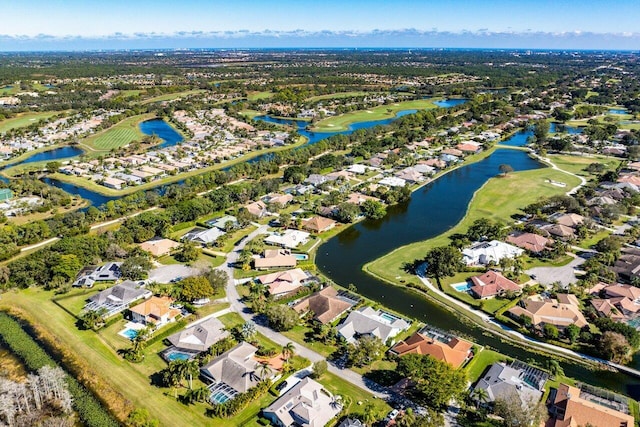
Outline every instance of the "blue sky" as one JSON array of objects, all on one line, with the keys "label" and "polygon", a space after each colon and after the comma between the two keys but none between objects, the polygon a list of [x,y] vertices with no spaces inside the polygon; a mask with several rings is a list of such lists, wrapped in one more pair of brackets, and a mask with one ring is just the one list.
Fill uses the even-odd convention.
[{"label": "blue sky", "polygon": [[[326,46],[387,46],[443,47],[450,41],[449,47],[536,47],[615,48],[640,49],[640,0],[617,0],[611,3],[600,0],[387,0],[313,0],[238,0],[232,1],[206,0],[111,0],[102,2],[86,0],[0,0],[2,13],[0,29],[0,50],[17,50],[31,48],[71,49],[141,47],[241,47],[243,43],[247,47],[311,46],[322,45],[323,39]],[[515,42],[524,44],[520,46],[508,46]]]}]

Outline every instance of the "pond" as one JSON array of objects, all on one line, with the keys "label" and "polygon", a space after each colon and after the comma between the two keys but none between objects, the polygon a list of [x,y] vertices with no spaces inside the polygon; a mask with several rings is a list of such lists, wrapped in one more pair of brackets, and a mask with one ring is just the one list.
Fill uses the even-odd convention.
[{"label": "pond", "polygon": [[144,121],[138,126],[143,134],[151,136],[151,135],[155,135],[164,141],[155,148],[165,148],[177,145],[184,140],[181,134],[174,129],[170,124],[161,119],[153,119],[151,120]]}]

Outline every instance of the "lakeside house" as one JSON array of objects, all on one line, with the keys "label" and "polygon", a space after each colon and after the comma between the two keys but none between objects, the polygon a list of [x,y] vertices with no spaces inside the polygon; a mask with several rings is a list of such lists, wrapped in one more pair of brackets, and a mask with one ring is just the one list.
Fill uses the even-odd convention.
[{"label": "lakeside house", "polygon": [[320,216],[314,216],[304,222],[302,227],[306,230],[314,233],[319,234],[325,232],[334,228],[336,224],[334,220]]},{"label": "lakeside house", "polygon": [[286,248],[293,249],[300,245],[305,244],[308,240],[311,235],[307,232],[292,229],[288,229],[283,232],[279,233],[273,233],[268,236],[264,239],[265,243],[276,246],[280,246]]},{"label": "lakeside house", "polygon": [[552,240],[538,234],[523,232],[517,232],[509,235],[506,239],[507,242],[534,254],[538,254],[548,249],[552,242]]},{"label": "lakeside house", "polygon": [[[478,403],[482,405],[492,404],[498,399],[508,399],[513,396],[517,396],[521,403],[523,408],[532,408],[542,397],[545,383],[548,378],[547,374],[528,365],[515,361],[510,366],[502,362],[493,364],[482,378],[477,383],[473,390],[481,389],[486,392],[487,399]],[[476,393],[470,394],[475,400]]]},{"label": "lakeside house", "polygon": [[388,352],[399,357],[409,354],[429,355],[437,360],[448,363],[455,368],[459,368],[468,360],[473,356],[472,349],[473,345],[471,342],[452,336],[446,336],[442,335],[433,337],[419,332],[417,332],[408,338],[394,345]]},{"label": "lakeside house", "polygon": [[343,406],[335,400],[332,394],[325,389],[322,385],[307,376],[299,382],[265,409],[263,409],[263,415],[272,422],[275,426],[286,427],[295,426],[318,427],[324,426],[341,412]]},{"label": "lakeside house", "polygon": [[469,247],[462,250],[463,260],[466,265],[486,265],[490,263],[498,264],[502,258],[514,258],[523,254],[524,250],[515,246],[496,240],[493,240],[488,242],[476,242]]},{"label": "lakeside house", "polygon": [[521,288],[518,284],[505,277],[499,272],[492,270],[490,270],[485,273],[477,276],[474,276],[469,279],[472,285],[470,290],[476,298],[483,299],[505,294],[507,292],[520,292]]},{"label": "lakeside house", "polygon": [[549,409],[552,418],[547,425],[550,427],[566,427],[581,426],[604,427],[633,427],[635,423],[634,417],[628,413],[622,412],[614,408],[622,406],[617,402],[608,401],[604,398],[587,393],[576,387],[562,383],[556,388],[552,388],[548,400],[550,402]]},{"label": "lakeside house", "polygon": [[589,324],[580,310],[579,302],[575,295],[569,294],[557,294],[557,299],[545,298],[539,295],[530,296],[521,300],[519,304],[507,311],[510,316],[518,320],[523,316],[528,316],[531,320],[532,324],[540,328],[547,324],[551,324],[561,330],[572,324],[581,328]]},{"label": "lakeside house", "polygon": [[363,307],[359,309],[351,312],[348,316],[338,327],[338,334],[344,338],[349,343],[354,343],[358,337],[369,335],[379,338],[384,343],[386,343],[401,332],[409,328],[410,324],[406,321],[387,312],[382,310],[376,310],[371,307]]}]

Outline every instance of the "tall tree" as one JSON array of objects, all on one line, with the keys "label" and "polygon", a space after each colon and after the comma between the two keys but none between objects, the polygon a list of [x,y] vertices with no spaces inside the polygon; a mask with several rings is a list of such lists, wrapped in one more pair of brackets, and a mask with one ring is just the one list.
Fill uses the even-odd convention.
[{"label": "tall tree", "polygon": [[462,266],[462,254],[458,249],[452,246],[435,247],[427,253],[423,261],[427,264],[426,269],[426,273],[430,276],[435,278],[439,288],[442,289],[441,279],[450,276],[454,276],[459,271]]}]

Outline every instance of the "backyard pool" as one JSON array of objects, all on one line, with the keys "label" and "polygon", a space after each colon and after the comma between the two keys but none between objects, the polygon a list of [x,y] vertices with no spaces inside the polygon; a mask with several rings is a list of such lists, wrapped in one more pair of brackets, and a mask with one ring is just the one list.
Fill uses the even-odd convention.
[{"label": "backyard pool", "polygon": [[230,399],[230,397],[226,395],[226,394],[222,392],[219,392],[211,395],[211,401],[217,403],[224,403]]},{"label": "backyard pool", "polygon": [[472,286],[470,283],[466,282],[462,283],[453,284],[452,286],[456,291],[461,292],[468,292]]},{"label": "backyard pool", "polygon": [[171,349],[173,350],[168,350],[163,353],[163,358],[169,362],[177,360],[189,360],[195,356],[195,354],[193,353],[184,352],[179,350]]},{"label": "backyard pool", "polygon": [[310,257],[306,254],[292,254],[296,260],[301,261],[307,260]]},{"label": "backyard pool", "polygon": [[135,339],[137,335],[137,331],[134,329],[127,328],[120,332],[119,331],[119,335],[120,335],[131,340]]}]

